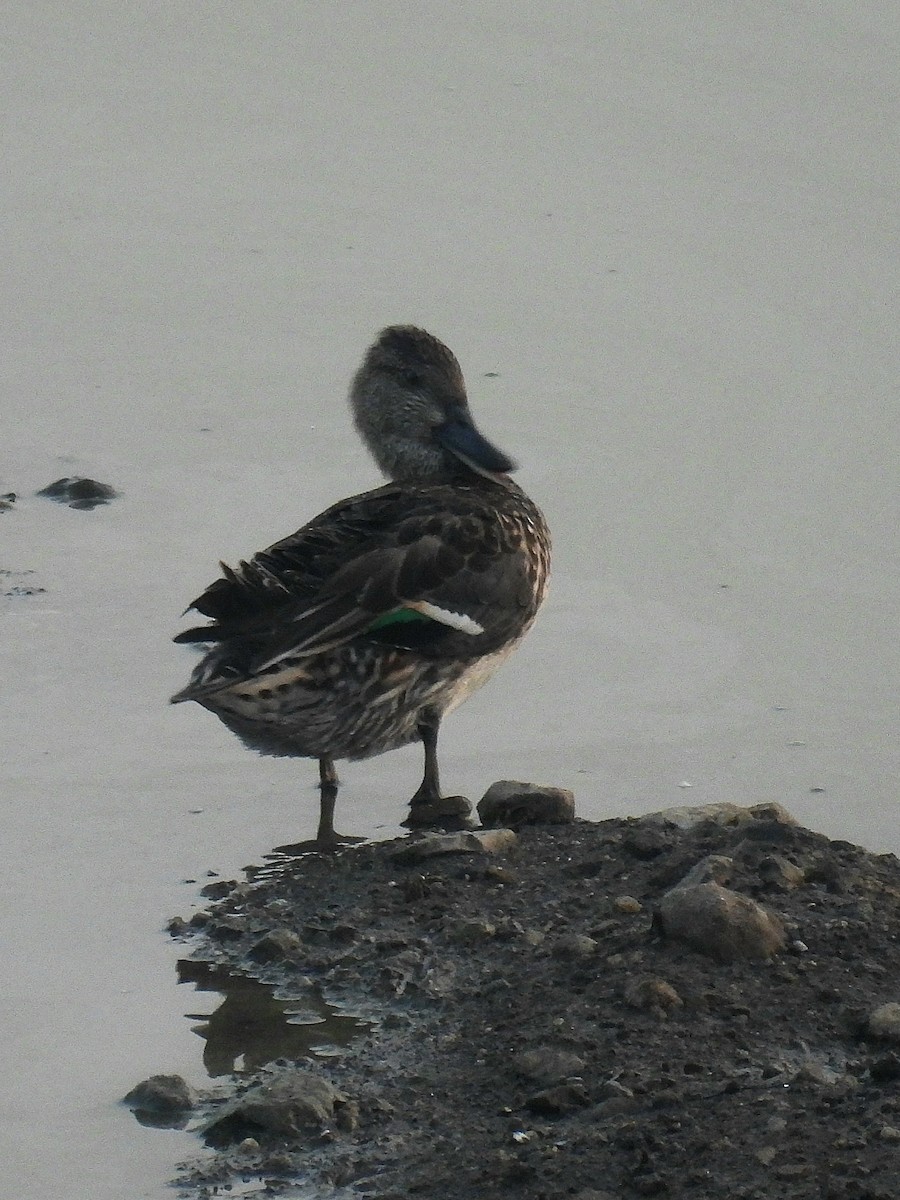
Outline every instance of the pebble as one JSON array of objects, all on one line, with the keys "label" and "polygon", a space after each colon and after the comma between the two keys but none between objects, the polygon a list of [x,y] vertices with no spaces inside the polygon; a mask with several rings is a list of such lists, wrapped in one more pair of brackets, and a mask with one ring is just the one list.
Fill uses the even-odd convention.
[{"label": "pebble", "polygon": [[514,885],[518,882],[519,878],[518,874],[513,870],[506,866],[498,864],[491,864],[485,868],[484,876],[486,880],[499,886]]},{"label": "pebble", "polygon": [[833,1088],[839,1083],[842,1077],[839,1073],[817,1062],[808,1061],[801,1066],[793,1081],[793,1085],[821,1088]]},{"label": "pebble", "polygon": [[900,1041],[900,1003],[894,1002],[889,1002],[879,1006],[870,1013],[867,1020],[867,1028],[870,1035],[878,1039],[895,1042]]},{"label": "pebble", "polygon": [[883,1141],[893,1143],[900,1143],[900,1128],[888,1125],[884,1125],[879,1131],[879,1138]]},{"label": "pebble", "polygon": [[717,884],[724,885],[728,883],[733,871],[733,860],[729,857],[721,855],[708,855],[696,863],[682,880],[677,884],[675,888],[688,888],[711,882]]},{"label": "pebble", "polygon": [[588,958],[596,953],[598,946],[598,942],[589,936],[581,934],[566,934],[554,940],[551,946],[551,954],[557,958]]},{"label": "pebble", "polygon": [[574,821],[575,815],[574,793],[567,789],[508,780],[502,780],[491,785],[477,805],[478,815],[484,826],[506,825],[515,828],[523,825],[538,824],[566,824]]},{"label": "pebble", "polygon": [[759,878],[769,887],[783,891],[790,891],[803,885],[806,881],[806,871],[781,855],[771,854],[762,859],[758,868]]},{"label": "pebble", "polygon": [[451,939],[458,944],[476,944],[487,940],[496,936],[497,930],[496,926],[490,922],[480,919],[461,919],[448,927],[447,932]]},{"label": "pebble", "polygon": [[539,1083],[553,1084],[570,1077],[579,1075],[585,1068],[585,1060],[572,1052],[548,1046],[540,1046],[518,1053],[512,1060],[513,1068],[520,1074]]},{"label": "pebble", "polygon": [[257,941],[248,951],[248,957],[258,963],[273,963],[296,957],[303,950],[303,943],[296,933],[287,929],[273,929]]},{"label": "pebble", "polygon": [[631,981],[626,985],[624,996],[626,1003],[636,1009],[653,1012],[663,1017],[673,1010],[683,1007],[683,1001],[673,986],[664,980],[655,978],[649,979],[645,978]]},{"label": "pebble", "polygon": [[547,1088],[535,1093],[526,1099],[525,1106],[528,1110],[539,1115],[554,1116],[566,1115],[590,1104],[590,1099],[583,1085],[573,1081]]},{"label": "pebble", "polygon": [[619,912],[625,914],[636,914],[642,911],[642,905],[636,898],[628,895],[622,895],[615,898],[613,902],[613,907]]}]

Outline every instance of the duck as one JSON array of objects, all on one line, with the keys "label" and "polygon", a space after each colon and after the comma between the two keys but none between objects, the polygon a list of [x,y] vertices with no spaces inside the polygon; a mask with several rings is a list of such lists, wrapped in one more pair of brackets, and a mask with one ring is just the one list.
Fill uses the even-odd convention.
[{"label": "duck", "polygon": [[333,504],[294,533],[234,567],[221,564],[222,574],[188,607],[210,621],[179,633],[173,640],[206,648],[187,685],[170,699],[172,704],[193,701],[214,714],[250,748],[262,754],[318,759],[320,803],[316,838],[291,849],[331,850],[351,840],[335,833],[334,814],[339,787],[335,761],[364,759],[419,741],[424,749],[424,773],[403,824],[412,829],[471,827],[469,802],[463,797],[442,795],[437,750],[441,721],[493,675],[530,630],[548,590],[551,547],[549,528],[540,509],[511,477],[516,463],[478,430],[471,413],[462,371],[454,353],[431,333],[412,325],[392,325],[380,331],[353,378],[349,397],[355,428],[388,482]]}]

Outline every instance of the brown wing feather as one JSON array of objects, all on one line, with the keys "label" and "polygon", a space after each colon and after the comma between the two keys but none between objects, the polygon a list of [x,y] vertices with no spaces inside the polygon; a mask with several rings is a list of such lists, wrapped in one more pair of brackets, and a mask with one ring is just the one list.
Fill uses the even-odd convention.
[{"label": "brown wing feather", "polygon": [[[522,620],[524,608],[536,606],[535,587],[522,546],[522,524],[499,519],[485,508],[483,486],[470,496],[466,489],[434,487],[414,494],[390,485],[337,504],[300,530],[233,570],[224,566],[223,573],[191,606],[214,619],[213,625],[179,635],[179,640],[224,642],[204,673],[203,687],[213,686],[217,675],[225,684],[256,674],[284,658],[318,654],[367,633],[374,621],[409,603],[423,601],[450,612],[467,615],[485,630],[479,635],[441,627],[423,642],[420,630],[413,638],[418,648],[430,655],[487,654],[502,644]],[[398,627],[379,630],[378,640],[404,644],[414,631]]]}]

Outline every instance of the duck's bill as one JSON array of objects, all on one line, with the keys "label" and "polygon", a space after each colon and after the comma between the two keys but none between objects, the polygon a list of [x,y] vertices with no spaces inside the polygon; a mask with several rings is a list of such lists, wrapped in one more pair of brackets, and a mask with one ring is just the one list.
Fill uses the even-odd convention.
[{"label": "duck's bill", "polygon": [[516,469],[516,463],[484,437],[474,425],[463,420],[452,420],[445,423],[437,432],[438,439],[443,447],[468,466],[477,471],[492,474],[506,474]]}]

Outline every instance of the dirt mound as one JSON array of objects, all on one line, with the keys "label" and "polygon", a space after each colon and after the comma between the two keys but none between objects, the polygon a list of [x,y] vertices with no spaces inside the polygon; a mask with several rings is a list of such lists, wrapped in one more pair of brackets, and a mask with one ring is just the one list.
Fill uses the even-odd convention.
[{"label": "dirt mound", "polygon": [[[334,857],[314,856],[274,864],[241,883],[217,886],[220,899],[172,932],[194,938],[193,957],[277,984],[283,995],[314,992],[374,1021],[368,1033],[323,1062],[274,1063],[197,1110],[215,1156],[188,1167],[180,1183],[193,1196],[241,1182],[241,1194],[289,1194],[299,1180],[313,1181],[316,1193],[462,1200],[509,1195],[545,1200],[625,1200],[649,1196],[844,1200],[897,1200],[900,1182],[900,862],[799,828],[777,805],[750,810],[722,806],[629,820],[522,827],[513,835],[441,846],[440,839],[362,845]],[[294,1107],[271,1110],[273,1095]]]}]

